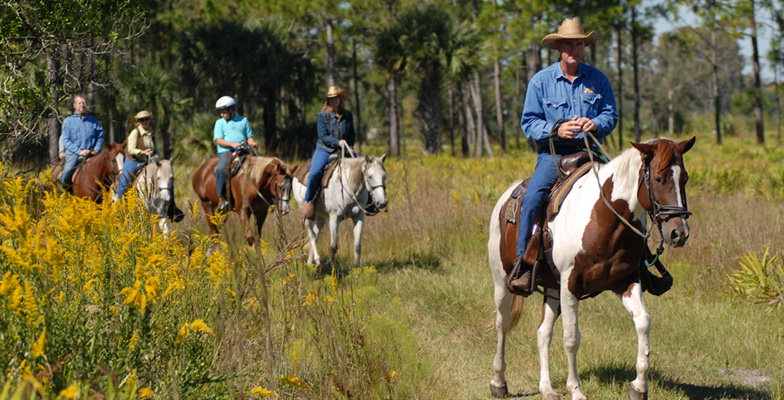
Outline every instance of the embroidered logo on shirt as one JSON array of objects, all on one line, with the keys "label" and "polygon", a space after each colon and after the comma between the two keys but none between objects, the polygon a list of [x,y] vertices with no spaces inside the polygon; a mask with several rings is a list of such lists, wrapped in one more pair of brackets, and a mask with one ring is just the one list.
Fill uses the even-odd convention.
[{"label": "embroidered logo on shirt", "polygon": [[590,88],[586,88],[588,87],[584,88],[583,93],[595,93],[594,89]]}]

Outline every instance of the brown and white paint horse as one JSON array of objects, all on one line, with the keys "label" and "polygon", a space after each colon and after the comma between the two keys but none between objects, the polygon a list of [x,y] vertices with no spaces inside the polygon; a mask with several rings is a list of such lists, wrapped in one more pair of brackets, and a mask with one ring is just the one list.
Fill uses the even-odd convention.
[{"label": "brown and white paint horse", "polygon": [[[243,163],[238,173],[230,179],[231,191],[233,199],[233,209],[239,216],[245,230],[245,237],[248,244],[253,245],[256,241],[255,237],[261,234],[261,230],[268,213],[269,208],[274,205],[278,211],[285,215],[290,211],[289,203],[290,199],[292,174],[299,165],[295,163],[291,170],[281,159],[270,157],[248,156]],[[211,219],[220,201],[217,194],[214,172],[217,162],[217,158],[213,158],[204,162],[194,173],[192,180],[194,190],[200,200],[206,215],[207,222],[212,234],[218,234],[218,229]],[[251,214],[255,217],[256,223],[255,236],[250,221]]]},{"label": "brown and white paint horse", "polygon": [[[568,366],[567,386],[573,400],[587,399],[580,389],[577,366],[577,352],[580,345],[580,336],[577,317],[580,298],[607,290],[616,294],[632,317],[638,337],[636,364],[636,377],[630,384],[629,393],[630,399],[647,399],[648,387],[650,318],[643,301],[639,267],[648,241],[639,234],[647,230],[646,214],[650,214],[655,224],[660,226],[663,240],[672,247],[683,247],[689,236],[685,187],[688,175],[684,167],[682,155],[696,143],[693,139],[677,143],[665,138],[636,144],[606,164],[595,167],[576,182],[555,216],[548,224],[551,232],[553,263],[560,275],[560,286],[547,267],[541,268],[544,297],[542,320],[537,332],[540,367],[539,391],[546,400],[559,398],[552,386],[549,367],[549,349],[556,319],[562,313],[564,345]],[[521,311],[523,298],[509,293],[505,283],[513,262],[517,237],[516,226],[513,236],[502,232],[501,209],[519,182],[515,182],[500,198],[492,212],[488,245],[489,261],[494,280],[496,313],[497,347],[493,362],[494,376],[490,383],[491,393],[497,397],[506,397],[508,393],[505,371],[505,345],[507,334],[517,324]],[[634,226],[640,233],[634,232],[628,225]]]}]

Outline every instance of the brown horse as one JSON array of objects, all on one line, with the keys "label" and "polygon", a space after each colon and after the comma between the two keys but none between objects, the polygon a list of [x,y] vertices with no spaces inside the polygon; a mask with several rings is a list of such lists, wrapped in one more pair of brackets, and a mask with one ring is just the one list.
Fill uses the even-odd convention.
[{"label": "brown horse", "polygon": [[[606,164],[597,165],[576,181],[558,210],[553,207],[547,209],[545,237],[550,237],[552,256],[539,271],[541,275],[536,281],[544,295],[542,318],[537,334],[540,365],[539,390],[545,400],[558,399],[550,381],[549,348],[555,322],[559,315],[563,315],[563,338],[568,367],[567,386],[573,400],[585,399],[578,379],[576,357],[580,342],[577,316],[580,300],[607,290],[614,292],[632,317],[638,337],[638,348],[636,354],[636,377],[630,384],[628,395],[632,400],[647,399],[648,387],[650,317],[643,302],[642,261],[646,249],[649,230],[646,215],[658,229],[662,241],[658,254],[663,248],[663,241],[674,247],[684,246],[690,233],[686,219],[690,213],[687,208],[685,186],[688,176],[683,163],[683,155],[695,144],[693,139],[676,143],[666,138],[637,144]],[[507,290],[506,281],[514,260],[518,233],[515,219],[506,205],[518,183],[514,183],[498,200],[491,216],[488,254],[495,285],[497,345],[493,366],[495,373],[490,383],[491,393],[496,397],[506,397],[508,393],[505,371],[506,367],[504,349],[508,332],[515,326],[520,316],[523,297],[513,295]],[[535,263],[538,246],[529,245],[525,257],[528,263]]]},{"label": "brown horse", "polygon": [[[95,155],[88,158],[77,167],[72,177],[72,192],[74,196],[91,199],[97,203],[101,203],[103,190],[109,188],[116,178],[122,165],[122,161],[117,160],[116,157],[121,154],[124,147],[124,143],[113,143],[109,144],[105,144],[101,153]],[[62,172],[62,163],[53,169],[53,178],[56,180]]]},{"label": "brown horse", "polygon": [[[248,156],[243,163],[237,174],[230,179],[233,210],[238,213],[245,230],[245,237],[248,244],[253,245],[254,241],[254,233],[251,228],[250,219],[251,214],[256,218],[256,234],[260,235],[263,224],[267,216],[269,207],[275,205],[281,213],[286,214],[290,211],[289,205],[291,189],[292,173],[297,169],[298,163],[291,169],[283,162],[277,158],[268,157]],[[208,226],[213,234],[218,234],[218,229],[211,220],[220,201],[217,195],[214,172],[217,162],[217,158],[213,158],[204,162],[195,172],[192,179],[193,188],[201,203],[206,215]]]}]

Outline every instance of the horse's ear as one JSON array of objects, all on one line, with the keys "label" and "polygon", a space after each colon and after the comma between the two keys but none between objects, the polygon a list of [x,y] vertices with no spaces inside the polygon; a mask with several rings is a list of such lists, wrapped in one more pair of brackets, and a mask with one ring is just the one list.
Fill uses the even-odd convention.
[{"label": "horse's ear", "polygon": [[653,144],[643,143],[636,143],[632,142],[631,144],[645,156],[649,159],[652,159],[654,153],[654,149],[655,149]]},{"label": "horse's ear", "polygon": [[290,173],[293,174],[294,174],[299,167],[299,162],[295,162],[291,168],[290,166]]},{"label": "horse's ear", "polygon": [[694,136],[689,140],[678,143],[678,146],[681,152],[681,154],[685,153],[691,149],[695,143],[696,141],[696,136]]},{"label": "horse's ear", "polygon": [[381,162],[383,163],[385,160],[387,155],[385,152],[380,158]]},{"label": "horse's ear", "polygon": [[372,162],[372,161],[370,157],[371,156],[366,155],[365,158],[365,162]]}]

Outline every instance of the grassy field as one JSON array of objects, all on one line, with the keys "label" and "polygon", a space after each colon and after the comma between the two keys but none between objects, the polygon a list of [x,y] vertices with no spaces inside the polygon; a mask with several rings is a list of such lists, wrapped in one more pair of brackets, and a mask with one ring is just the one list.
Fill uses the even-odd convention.
[{"label": "grassy field", "polygon": [[[274,397],[328,399],[488,399],[495,343],[492,281],[487,262],[488,217],[496,199],[514,179],[531,175],[534,155],[522,152],[508,156],[477,160],[434,155],[387,160],[389,210],[367,220],[363,244],[363,269],[352,269],[350,223],[343,223],[338,258],[321,270],[304,263],[303,230],[296,214],[269,217],[257,248],[244,247],[234,214],[226,219],[220,238],[210,238],[189,186],[190,166],[177,166],[178,204],[189,211],[172,238],[163,238],[129,205],[99,208],[67,198],[59,199],[5,171],[0,190],[0,350],[5,353],[0,398],[99,398],[222,399]],[[673,289],[661,297],[645,297],[651,317],[651,397],[662,399],[782,399],[784,393],[784,311],[742,301],[729,290],[728,278],[744,255],[769,252],[783,256],[784,152],[730,140],[721,148],[701,139],[686,157],[692,237],[683,249],[667,249],[662,257],[676,279]],[[633,378],[636,338],[632,321],[614,295],[604,294],[580,304],[582,343],[577,364],[584,391],[591,399],[624,399],[628,382]],[[509,390],[516,398],[538,398],[538,361],[535,332],[539,320],[541,297],[531,296],[507,346]],[[565,397],[566,367],[558,322],[551,350],[553,386]],[[322,236],[320,247],[326,255],[327,238]],[[57,242],[64,250],[53,249],[49,242]]]}]

